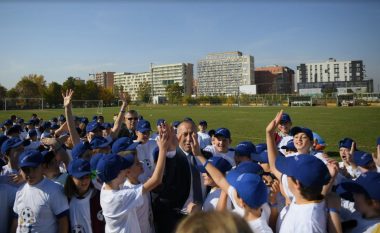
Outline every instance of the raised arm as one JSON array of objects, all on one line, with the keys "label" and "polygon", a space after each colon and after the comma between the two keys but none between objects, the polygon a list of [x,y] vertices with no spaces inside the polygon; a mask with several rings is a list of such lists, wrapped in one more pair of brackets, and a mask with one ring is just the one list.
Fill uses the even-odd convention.
[{"label": "raised arm", "polygon": [[80,143],[80,137],[75,127],[75,124],[72,113],[72,97],[74,93],[74,92],[71,88],[64,93],[62,93],[62,96],[64,100],[65,113],[67,125],[73,145],[74,146]]},{"label": "raised arm", "polygon": [[126,93],[121,93],[120,96],[120,100],[122,101],[122,105],[119,113],[114,123],[114,125],[112,129],[110,134],[113,139],[115,139],[119,133],[123,120],[124,122],[125,114],[125,109],[126,109],[128,105],[127,101],[127,97]]},{"label": "raised arm", "polygon": [[193,132],[192,137],[192,144],[191,142],[192,150],[193,154],[196,156],[203,165],[206,165],[205,168],[208,173],[217,185],[226,193],[228,193],[228,190],[230,186],[223,174],[216,168],[211,164],[207,163],[206,164],[206,159],[202,154],[199,146],[198,137],[196,132]]},{"label": "raised arm", "polygon": [[278,180],[281,180],[281,175],[282,175],[276,168],[275,163],[277,155],[277,149],[274,137],[274,134],[275,130],[279,124],[283,111],[282,109],[281,111],[277,113],[276,117],[271,121],[269,123],[266,128],[266,139],[267,145],[268,157],[271,173],[275,175]]},{"label": "raised arm", "polygon": [[170,129],[171,130],[172,130],[170,126],[166,127],[161,127],[157,141],[157,142],[159,149],[159,153],[157,163],[154,171],[151,178],[148,179],[143,185],[143,193],[148,192],[152,190],[161,184],[163,177],[166,160],[166,156],[169,145],[169,135],[171,135]]}]

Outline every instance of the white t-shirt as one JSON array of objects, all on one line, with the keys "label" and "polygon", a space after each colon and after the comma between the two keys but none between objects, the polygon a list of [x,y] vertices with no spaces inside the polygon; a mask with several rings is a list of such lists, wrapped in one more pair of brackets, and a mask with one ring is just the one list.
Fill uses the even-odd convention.
[{"label": "white t-shirt", "polygon": [[198,136],[198,141],[201,149],[204,149],[206,146],[211,145],[211,137],[207,134],[209,133],[204,133],[200,131],[197,132]]},{"label": "white t-shirt", "polygon": [[357,169],[351,168],[353,167],[349,165],[347,166],[345,167],[344,165],[344,162],[339,162],[339,168],[343,169],[344,167],[346,168],[346,170],[348,173],[352,178],[356,178],[360,176],[361,174],[360,169],[355,168]]},{"label": "white t-shirt", "polygon": [[12,210],[14,202],[17,189],[16,187],[6,184],[0,184],[0,232],[9,232],[10,229],[8,229],[9,221],[12,215]]},{"label": "white t-shirt", "polygon": [[209,145],[204,148],[204,150],[209,152],[213,154],[213,156],[220,157],[221,157],[227,160],[232,166],[232,167],[236,166],[236,164],[234,158],[235,154],[234,151],[228,151],[227,153],[223,153],[217,152],[214,146],[213,145]]},{"label": "white t-shirt", "polygon": [[[143,195],[143,204],[137,208],[136,209],[137,218],[138,218],[141,231],[141,233],[153,233],[155,232],[154,228],[153,215],[151,207],[151,202],[150,193],[148,192],[144,194]],[[129,188],[133,188],[137,186],[138,185],[131,184],[129,180],[127,179],[124,184],[124,187]]]},{"label": "white t-shirt", "polygon": [[153,153],[154,149],[158,146],[155,140],[149,140],[144,144],[139,144],[136,149],[137,149],[137,154],[138,158],[142,163],[144,172],[138,177],[140,183],[144,183],[152,176],[155,166],[154,162]]},{"label": "white t-shirt", "polygon": [[290,233],[288,232],[297,233],[311,232],[314,233],[323,233],[327,232],[327,217],[326,206],[325,201],[322,201],[318,203],[302,204],[300,205],[293,202],[288,206],[283,209],[280,214],[277,221],[277,227],[276,231],[282,233]]},{"label": "white t-shirt", "polygon": [[57,215],[61,214],[69,209],[67,199],[63,192],[62,186],[48,179],[44,178],[42,181],[35,185],[30,185],[27,183],[20,187],[16,194],[13,210],[18,216],[18,222],[17,231],[18,233],[25,232],[35,232],[44,233],[57,232],[58,228]]},{"label": "white t-shirt", "polygon": [[105,230],[106,233],[140,233],[141,231],[138,220],[136,212],[136,208],[142,205],[144,200],[143,198],[142,191],[143,186],[140,184],[132,188],[128,188],[124,187],[119,190],[107,190],[102,187],[100,198],[100,203],[103,211],[103,215],[105,219],[106,223]]},{"label": "white t-shirt", "polygon": [[[203,211],[211,211],[216,209],[220,196],[221,193],[221,189],[219,188],[212,188],[211,190],[204,201],[202,208]],[[228,197],[226,207],[227,209],[231,209],[231,201]]]},{"label": "white t-shirt", "polygon": [[[240,207],[237,203],[237,199],[236,201],[233,194],[237,191],[236,190],[231,184],[228,190],[228,195],[234,207],[234,208],[233,212],[237,213],[239,216],[244,217],[245,213],[244,214],[244,209]],[[268,224],[271,212],[270,208],[268,204],[269,203],[265,203],[261,206],[262,212],[262,217]]]},{"label": "white t-shirt", "polygon": [[248,222],[249,225],[252,231],[252,232],[257,233],[255,232],[262,233],[273,233],[272,229],[269,227],[266,221],[263,216],[262,214],[261,217],[257,219],[249,221]]},{"label": "white t-shirt", "polygon": [[357,222],[357,226],[353,228],[346,231],[348,233],[356,233],[371,232],[371,230],[375,230],[376,229],[376,225],[380,223],[380,218],[370,219],[364,219],[360,213],[356,211],[351,215],[351,219],[356,220]]},{"label": "white t-shirt", "polygon": [[92,233],[91,221],[90,204],[90,199],[92,195],[94,189],[90,189],[86,194],[84,198],[77,199],[79,198],[75,197],[72,197],[69,204],[70,208],[70,214],[71,232],[77,232],[81,229],[81,232]]}]

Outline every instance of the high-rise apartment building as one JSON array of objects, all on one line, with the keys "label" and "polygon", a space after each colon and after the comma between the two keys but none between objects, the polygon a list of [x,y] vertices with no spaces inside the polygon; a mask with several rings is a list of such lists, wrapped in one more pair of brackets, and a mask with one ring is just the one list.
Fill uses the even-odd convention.
[{"label": "high-rise apartment building", "polygon": [[348,88],[355,92],[373,92],[373,80],[364,80],[365,74],[365,67],[362,60],[338,61],[335,59],[331,58],[327,61],[318,63],[304,63],[297,66],[296,75],[297,88],[300,94],[318,94],[322,93],[322,88],[327,87],[337,89],[338,93],[347,93]]},{"label": "high-rise apartment building", "polygon": [[137,94],[139,87],[142,83],[147,82],[151,85],[152,81],[150,72],[138,73],[129,73],[126,72],[122,73],[115,73],[114,76],[114,86],[118,86],[119,90],[123,90],[125,92],[129,92],[127,93],[131,96],[131,100],[134,101],[138,100],[138,94]]},{"label": "high-rise apartment building", "polygon": [[257,94],[291,94],[294,90],[294,71],[288,67],[275,65],[273,66],[261,67],[255,68],[255,83],[257,87]]},{"label": "high-rise apartment building", "polygon": [[192,91],[193,73],[193,64],[187,63],[176,63],[178,64],[156,65],[151,66],[151,72],[153,76],[153,96],[166,96],[165,87],[170,84],[178,83],[179,85],[184,87],[184,95],[191,95]]},{"label": "high-rise apartment building", "polygon": [[197,71],[198,81],[198,95],[203,96],[232,95],[237,95],[239,92],[239,87],[245,85],[254,85],[254,57],[249,55],[243,55],[240,51],[235,52],[213,53],[207,55],[205,59],[198,61]]},{"label": "high-rise apartment building", "polygon": [[99,86],[105,87],[106,88],[113,89],[114,79],[114,73],[116,72],[99,72],[101,73],[96,73],[94,79],[95,83]]}]

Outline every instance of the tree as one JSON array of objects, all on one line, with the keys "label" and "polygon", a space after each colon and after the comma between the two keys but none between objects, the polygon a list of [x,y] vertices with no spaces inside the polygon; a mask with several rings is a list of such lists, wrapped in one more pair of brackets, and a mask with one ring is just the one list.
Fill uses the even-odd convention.
[{"label": "tree", "polygon": [[94,100],[98,100],[99,98],[99,89],[100,89],[97,85],[93,80],[89,80],[86,83],[85,87],[84,85],[84,92],[82,96],[83,99]]},{"label": "tree", "polygon": [[101,87],[99,91],[99,98],[104,101],[103,102],[106,106],[110,106],[111,104],[115,99],[115,97],[111,90],[107,88],[103,88]]},{"label": "tree", "polygon": [[179,85],[178,83],[173,83],[175,84],[171,84],[167,85],[165,89],[167,98],[168,98],[169,103],[173,104],[174,103],[178,104],[179,103],[181,102],[183,93],[184,93],[184,87]]},{"label": "tree", "polygon": [[29,79],[24,77],[23,79],[16,84],[15,88],[18,93],[19,93],[19,97],[28,98],[39,98],[43,96],[42,94],[40,95],[38,86],[36,83]]},{"label": "tree", "polygon": [[37,85],[38,89],[39,96],[43,96],[45,91],[46,91],[46,82],[43,75],[31,74],[30,74],[26,76],[21,77],[23,78],[21,79],[26,79],[31,81]]},{"label": "tree", "polygon": [[138,100],[143,102],[144,103],[149,103],[151,100],[151,84],[149,82],[145,81],[139,85],[139,87],[137,91]]},{"label": "tree", "polygon": [[0,99],[2,99],[6,97],[7,95],[7,89],[3,86],[0,84]]},{"label": "tree", "polygon": [[19,97],[19,92],[15,89],[17,88],[13,88],[8,91],[6,96],[9,98],[15,98]]},{"label": "tree", "polygon": [[49,104],[50,107],[56,107],[62,104],[62,85],[56,82],[53,82],[49,84],[45,92],[44,98],[46,103]]}]

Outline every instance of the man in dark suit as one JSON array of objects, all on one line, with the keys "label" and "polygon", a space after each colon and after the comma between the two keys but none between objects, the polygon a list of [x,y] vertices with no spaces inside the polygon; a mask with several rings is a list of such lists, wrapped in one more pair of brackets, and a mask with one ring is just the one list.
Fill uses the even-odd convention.
[{"label": "man in dark suit", "polygon": [[157,233],[169,233],[174,232],[177,223],[188,213],[188,205],[192,203],[201,205],[203,201],[203,196],[205,190],[201,182],[201,177],[199,171],[195,168],[197,164],[196,160],[192,153],[193,134],[197,132],[194,122],[187,120],[178,125],[177,132],[178,146],[176,147],[175,154],[168,153],[162,185],[156,190],[158,196],[153,203],[153,210]]},{"label": "man in dark suit", "polygon": [[125,115],[125,121],[120,130],[118,137],[128,137],[134,139],[132,140],[137,140],[136,129],[138,121],[138,115],[137,111],[133,110],[129,110]]}]

